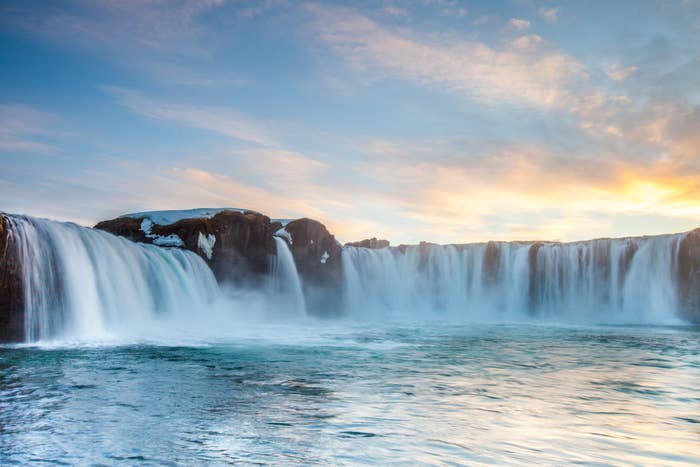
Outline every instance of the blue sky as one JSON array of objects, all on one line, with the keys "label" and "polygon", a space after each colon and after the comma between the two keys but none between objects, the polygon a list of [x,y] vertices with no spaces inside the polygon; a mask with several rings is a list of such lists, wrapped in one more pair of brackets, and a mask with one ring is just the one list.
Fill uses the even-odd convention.
[{"label": "blue sky", "polygon": [[344,242],[377,235],[395,243],[420,241],[459,242],[493,239],[575,239],[687,230],[700,225],[700,1],[568,2],[523,0],[483,2],[437,0],[340,3],[318,2],[196,0],[172,2],[100,0],[59,2],[4,1],[0,7],[0,210],[92,224],[130,211],[228,206],[256,209],[274,217],[313,217],[325,223]]}]

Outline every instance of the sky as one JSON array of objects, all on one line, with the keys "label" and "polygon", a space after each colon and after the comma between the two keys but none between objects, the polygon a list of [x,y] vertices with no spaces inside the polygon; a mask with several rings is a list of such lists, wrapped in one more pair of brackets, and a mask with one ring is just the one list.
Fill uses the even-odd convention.
[{"label": "sky", "polygon": [[488,240],[569,240],[686,231],[700,226],[700,0],[654,1],[459,1],[447,0],[328,2],[193,0],[86,0],[43,2],[6,0],[0,3],[0,210],[89,224],[129,212],[202,207],[239,207],[260,211],[274,218],[308,217],[322,221],[343,243],[375,236],[396,243],[457,243]]}]

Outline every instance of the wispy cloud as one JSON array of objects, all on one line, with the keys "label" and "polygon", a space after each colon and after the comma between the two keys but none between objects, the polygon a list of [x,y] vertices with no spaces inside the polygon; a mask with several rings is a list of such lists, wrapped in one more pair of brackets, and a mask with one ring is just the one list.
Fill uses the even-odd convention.
[{"label": "wispy cloud", "polygon": [[58,135],[58,118],[52,115],[27,106],[19,105],[0,105],[0,152],[18,152],[51,153],[59,151],[58,147],[46,142],[46,138]]},{"label": "wispy cloud", "polygon": [[65,39],[87,39],[105,45],[124,47],[147,47],[157,49],[169,48],[174,41],[187,38],[201,31],[195,20],[201,15],[225,4],[227,0],[181,0],[171,3],[166,6],[159,1],[148,1],[144,2],[132,1],[98,0],[93,2],[78,2],[74,10],[63,9],[57,10],[47,9],[47,13],[41,16],[32,15],[24,17],[30,27],[38,28],[39,33],[53,35],[57,35]]},{"label": "wispy cloud", "polygon": [[263,145],[276,145],[275,141],[268,133],[266,126],[255,120],[230,108],[177,104],[149,98],[135,91],[113,86],[104,85],[99,87],[117,98],[123,106],[136,113],[152,119],[172,121],[189,127],[207,130],[240,140]]},{"label": "wispy cloud", "polygon": [[542,18],[551,23],[557,22],[559,13],[559,7],[554,7],[550,8],[540,8],[539,13]]},{"label": "wispy cloud", "polygon": [[530,29],[531,25],[530,21],[516,18],[511,18],[508,23],[508,28],[517,31],[525,31]]},{"label": "wispy cloud", "polygon": [[241,74],[227,71],[217,70],[204,71],[196,67],[189,67],[182,64],[164,61],[149,60],[145,60],[142,66],[146,73],[152,76],[158,81],[164,83],[186,86],[201,87],[212,87],[235,88],[249,86],[254,84],[254,80]]},{"label": "wispy cloud", "polygon": [[234,8],[240,15],[248,5],[263,12],[273,0],[265,2],[250,2],[243,0],[234,3],[228,0],[176,0],[171,2],[155,1],[76,0],[60,4],[36,6],[33,2],[20,3],[8,9],[8,13],[0,16],[4,27],[27,31],[34,36],[96,54],[103,58],[106,53],[112,61],[127,69],[135,70],[154,80],[170,84],[177,84],[210,86],[215,84],[220,86],[239,85],[243,78],[231,72],[224,72],[217,76],[202,74],[202,69],[217,68],[212,64],[216,45],[216,33],[207,22],[208,17],[227,8]]},{"label": "wispy cloud", "polygon": [[639,67],[633,66],[622,67],[618,65],[614,65],[606,69],[606,73],[609,78],[617,82],[623,82],[639,69],[637,68]]},{"label": "wispy cloud", "polygon": [[[585,69],[580,62],[565,54],[546,48],[534,53],[530,50],[524,51],[518,48],[497,49],[477,41],[432,41],[415,37],[407,32],[399,32],[380,25],[367,17],[348,9],[311,4],[306,7],[318,17],[316,28],[319,39],[333,50],[356,70],[363,71],[370,67],[418,82],[444,86],[478,100],[520,102],[539,107],[564,106],[567,102],[571,82],[588,78]],[[535,39],[529,39],[532,46]]]}]

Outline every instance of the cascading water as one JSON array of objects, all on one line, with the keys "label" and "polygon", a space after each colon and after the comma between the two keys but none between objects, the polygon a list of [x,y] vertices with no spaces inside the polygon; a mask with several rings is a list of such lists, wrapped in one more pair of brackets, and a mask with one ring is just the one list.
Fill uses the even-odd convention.
[{"label": "cascading water", "polygon": [[276,255],[274,259],[272,275],[274,293],[278,294],[280,304],[278,306],[283,307],[287,309],[283,315],[297,317],[306,315],[306,307],[305,300],[301,283],[292,254],[286,242],[280,237],[274,236],[276,251]]},{"label": "cascading water", "polygon": [[[679,250],[684,234],[664,236],[569,243],[498,243],[441,246],[429,244],[399,248],[372,249],[345,247],[342,254],[345,313],[352,317],[391,317],[414,319],[436,318],[478,321],[514,321],[533,318],[569,322],[633,322],[676,323],[681,315],[679,291]],[[18,255],[24,289],[25,340],[32,342],[59,338],[92,338],[124,333],[189,317],[205,328],[219,330],[221,325],[236,321],[236,309],[251,311],[251,301],[221,301],[222,293],[211,270],[199,256],[186,250],[135,243],[108,233],[71,224],[20,216],[8,216],[10,240]],[[276,253],[271,265],[271,287],[254,290],[263,316],[294,318],[306,316],[304,290],[291,252],[284,238],[274,237]],[[224,306],[213,310],[214,301]]]},{"label": "cascading water", "polygon": [[134,329],[161,317],[196,313],[209,306],[218,293],[218,287],[214,275],[204,261],[192,252],[134,243],[108,233],[72,224],[20,216],[8,216],[12,239],[21,260],[25,301],[25,337],[28,342],[56,338],[91,338],[107,335],[116,330],[120,331]]},{"label": "cascading water", "polygon": [[677,256],[682,234],[630,239],[605,239],[564,244],[556,243],[516,243],[494,242],[483,244],[438,246],[430,244],[374,250],[347,246],[343,251],[343,264],[345,297],[349,314],[361,312],[376,316],[411,315],[415,318],[431,317],[488,321],[529,319],[533,317],[570,322],[639,322],[670,323],[679,321],[677,275]]}]

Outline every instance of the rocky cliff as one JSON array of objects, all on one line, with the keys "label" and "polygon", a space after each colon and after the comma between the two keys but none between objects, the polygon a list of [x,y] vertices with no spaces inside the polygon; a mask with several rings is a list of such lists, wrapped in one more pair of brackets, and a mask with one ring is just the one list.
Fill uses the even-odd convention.
[{"label": "rocky cliff", "polygon": [[207,262],[220,282],[231,281],[238,283],[249,283],[253,285],[263,280],[270,267],[270,257],[276,253],[272,235],[279,225],[273,224],[267,216],[253,211],[229,209],[219,210],[171,211],[132,214],[99,223],[94,227],[134,241],[159,245],[181,247],[197,253]]},{"label": "rocky cliff", "polygon": [[322,223],[311,219],[303,218],[290,222],[276,233],[287,241],[295,261],[301,279],[309,311],[324,310],[326,314],[338,309],[338,299],[341,294],[342,275],[341,261],[342,246]]},{"label": "rocky cliff", "polygon": [[273,236],[278,236],[286,241],[291,251],[304,287],[305,295],[310,308],[328,304],[329,297],[336,297],[337,293],[327,292],[340,284],[340,264],[342,247],[320,222],[305,218],[286,221],[277,221],[255,211],[222,208],[224,209],[202,209],[186,211],[169,211],[137,213],[98,223],[95,227],[134,241],[188,249],[198,254],[209,264],[219,281],[255,285],[265,280],[271,269],[271,257],[276,254]]},{"label": "rocky cliff", "polygon": [[10,230],[9,220],[0,212],[0,342],[21,342],[24,338],[24,296],[21,275],[21,267],[16,246],[13,241]]},{"label": "rocky cliff", "polygon": [[686,318],[693,322],[700,322],[700,229],[696,229],[688,233],[680,243],[678,250],[679,296],[681,309],[686,313]]}]

